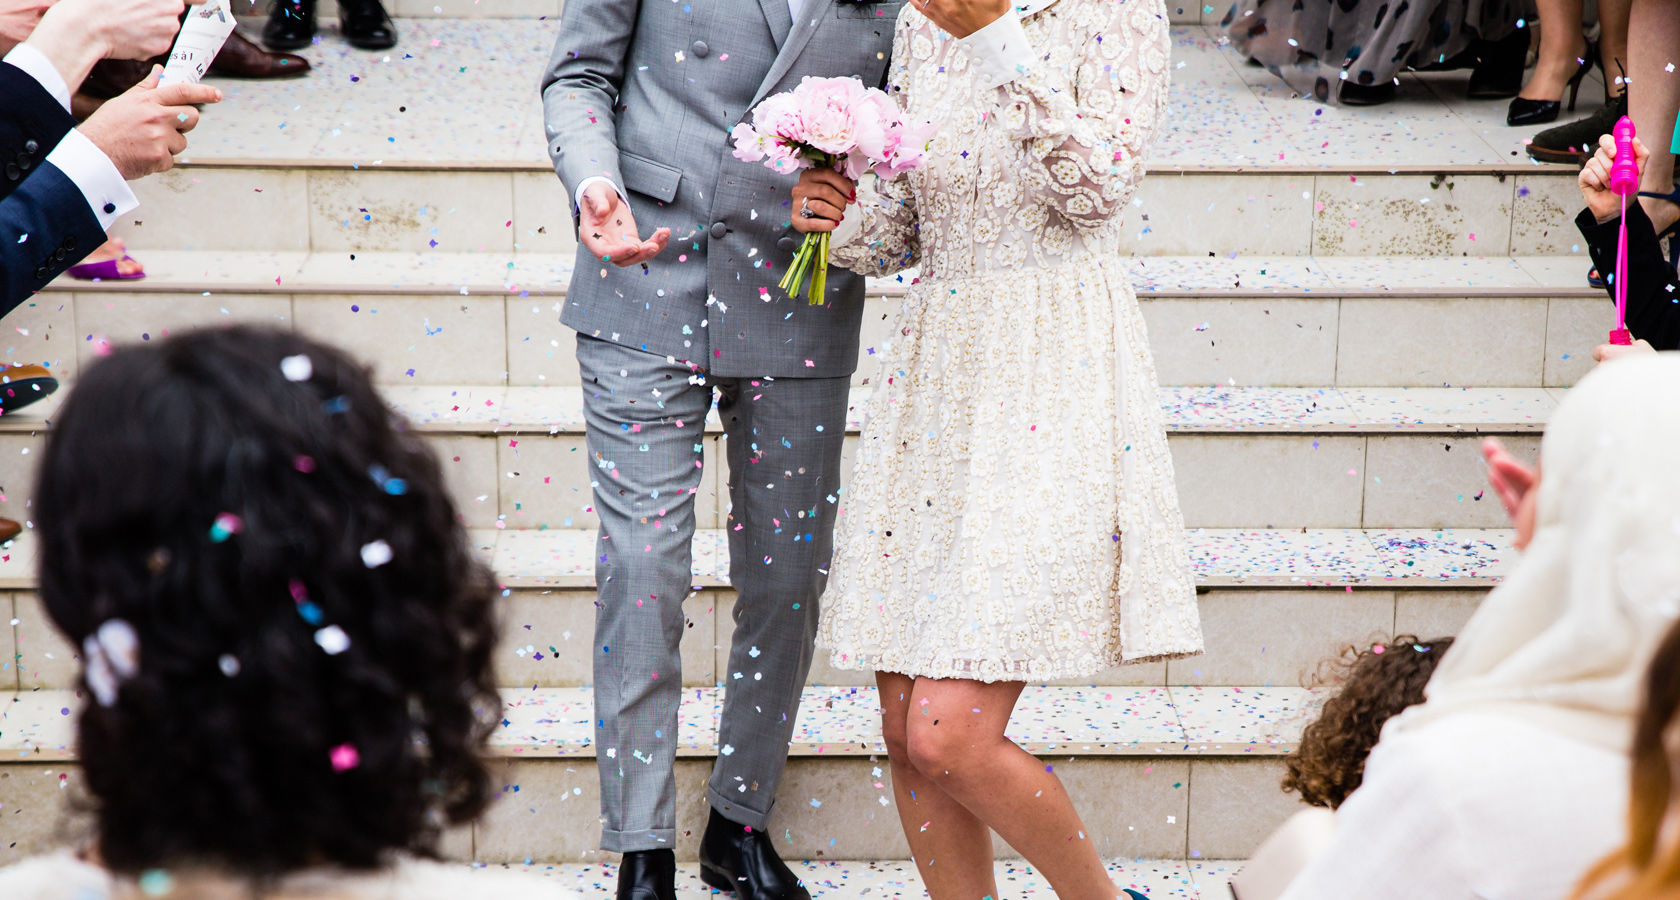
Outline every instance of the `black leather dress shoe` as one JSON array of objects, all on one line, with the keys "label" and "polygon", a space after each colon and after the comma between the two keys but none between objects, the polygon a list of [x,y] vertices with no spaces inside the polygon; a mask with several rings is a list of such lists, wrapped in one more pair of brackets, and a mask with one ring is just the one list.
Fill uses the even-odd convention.
[{"label": "black leather dress shoe", "polygon": [[624,853],[620,864],[617,887],[617,900],[675,900],[675,867],[674,850],[653,850]]},{"label": "black leather dress shoe", "polygon": [[735,893],[740,900],[810,900],[810,894],[780,858],[767,834],[728,820],[713,808],[700,849],[701,875],[703,883],[721,892]]},{"label": "black leather dress shoe", "polygon": [[311,44],[316,32],[316,12],[314,0],[278,0],[272,9],[262,36],[263,43],[271,50],[287,51],[301,49]]},{"label": "black leather dress shoe", "polygon": [[368,50],[382,50],[395,46],[397,39],[394,24],[378,0],[339,0],[340,28],[349,43],[358,48]]}]

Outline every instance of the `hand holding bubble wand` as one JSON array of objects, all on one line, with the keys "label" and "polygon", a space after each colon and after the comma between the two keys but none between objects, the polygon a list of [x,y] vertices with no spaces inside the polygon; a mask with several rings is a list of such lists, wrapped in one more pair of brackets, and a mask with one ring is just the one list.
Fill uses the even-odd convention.
[{"label": "hand holding bubble wand", "polygon": [[1636,133],[1635,126],[1629,117],[1622,116],[1612,130],[1615,147],[1615,157],[1612,164],[1609,187],[1612,192],[1620,197],[1620,219],[1613,285],[1617,311],[1617,327],[1608,334],[1609,344],[1627,346],[1632,344],[1631,336],[1626,327],[1627,269],[1627,231],[1626,216],[1628,197],[1637,194],[1639,181],[1638,165],[1633,144]]}]

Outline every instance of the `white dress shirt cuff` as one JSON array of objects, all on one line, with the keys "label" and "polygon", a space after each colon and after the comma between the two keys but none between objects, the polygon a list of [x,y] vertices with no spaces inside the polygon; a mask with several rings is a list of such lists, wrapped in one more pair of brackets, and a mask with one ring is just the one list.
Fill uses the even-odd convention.
[{"label": "white dress shirt cuff", "polygon": [[90,140],[76,130],[70,130],[45,160],[59,169],[80,189],[103,230],[108,231],[120,217],[138,207],[138,200],[111,160]]},{"label": "white dress shirt cuff", "polygon": [[71,110],[71,94],[63,77],[49,59],[38,50],[22,42],[5,55],[3,61],[20,69],[33,78],[60,103],[67,112]]},{"label": "white dress shirt cuff", "polygon": [[609,178],[604,176],[590,176],[581,182],[574,193],[574,211],[581,210],[581,202],[586,191],[593,183],[604,182],[612,186],[623,202],[628,203],[628,199],[623,190]]},{"label": "white dress shirt cuff", "polygon": [[1035,60],[1034,52],[1016,11],[1012,9],[1006,14],[960,41],[970,54],[973,65],[977,66],[980,84],[986,89],[1002,86],[1026,74]]}]

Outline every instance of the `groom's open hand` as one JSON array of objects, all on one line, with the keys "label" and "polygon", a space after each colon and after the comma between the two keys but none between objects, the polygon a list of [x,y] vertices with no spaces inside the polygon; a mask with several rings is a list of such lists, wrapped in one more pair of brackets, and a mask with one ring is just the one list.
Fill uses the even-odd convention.
[{"label": "groom's open hand", "polygon": [[792,227],[803,233],[834,231],[843,217],[846,206],[856,198],[856,184],[832,168],[816,167],[803,170],[792,192]]},{"label": "groom's open hand", "polygon": [[595,182],[585,190],[580,210],[579,239],[594,257],[624,267],[646,262],[661,253],[668,244],[671,232],[669,228],[659,228],[645,241],[641,239],[632,211],[609,183]]}]

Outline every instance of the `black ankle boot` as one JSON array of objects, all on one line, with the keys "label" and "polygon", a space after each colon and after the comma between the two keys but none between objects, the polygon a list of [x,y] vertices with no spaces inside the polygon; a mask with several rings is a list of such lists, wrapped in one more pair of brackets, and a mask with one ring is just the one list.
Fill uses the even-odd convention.
[{"label": "black ankle boot", "polygon": [[761,830],[749,829],[728,819],[713,808],[700,848],[701,879],[718,892],[735,893],[737,900],[811,900],[810,894],[780,858],[768,836]]},{"label": "black ankle boot", "polygon": [[1498,42],[1478,41],[1476,47],[1476,62],[1468,83],[1467,97],[1471,99],[1488,99],[1514,97],[1520,93],[1523,81],[1524,66],[1530,42],[1530,29],[1520,28]]},{"label": "black ankle boot", "polygon": [[673,850],[652,850],[623,853],[620,863],[616,894],[617,900],[675,900],[675,860]]},{"label": "black ankle boot", "polygon": [[397,41],[394,24],[378,0],[339,0],[339,14],[341,30],[349,43],[358,48],[368,50],[381,50],[393,47]]},{"label": "black ankle boot", "polygon": [[316,33],[316,15],[315,0],[277,0],[262,34],[263,43],[271,50],[288,51],[300,49],[310,45]]}]

